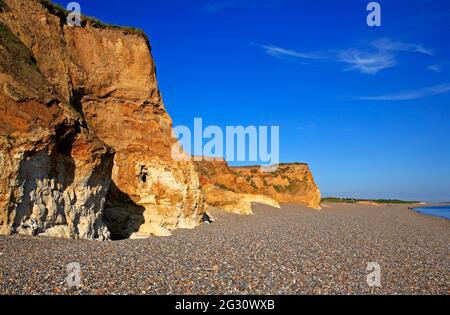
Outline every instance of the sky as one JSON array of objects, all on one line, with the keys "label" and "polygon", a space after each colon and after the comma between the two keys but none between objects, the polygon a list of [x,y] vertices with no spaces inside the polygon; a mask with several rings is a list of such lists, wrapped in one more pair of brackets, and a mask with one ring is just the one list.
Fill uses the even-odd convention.
[{"label": "sky", "polygon": [[[280,162],[307,162],[324,196],[367,198],[396,198],[426,201],[450,201],[450,2],[446,0],[415,0],[381,1],[381,27],[369,27],[366,22],[368,0],[258,0],[148,0],[79,0],[83,14],[96,17],[108,23],[137,27],[143,29],[149,37],[157,69],[159,85],[168,111],[175,125],[192,126],[195,117],[201,117],[205,125],[280,126]],[[57,0],[59,4],[66,6],[69,1]]]}]

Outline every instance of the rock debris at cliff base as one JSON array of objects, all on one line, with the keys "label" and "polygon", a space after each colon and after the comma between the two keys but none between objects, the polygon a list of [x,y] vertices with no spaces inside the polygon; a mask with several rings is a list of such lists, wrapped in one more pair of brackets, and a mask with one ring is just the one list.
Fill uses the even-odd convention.
[{"label": "rock debris at cliff base", "polygon": [[[301,206],[285,205],[278,212],[265,206],[255,206],[255,216],[242,216],[213,211],[216,220],[214,224],[205,224],[194,230],[177,230],[171,238],[156,238],[110,242],[37,238],[18,236],[0,237],[0,294],[253,294],[370,294],[448,294],[450,288],[449,255],[450,234],[449,221],[418,214],[401,205],[375,207],[350,204],[330,204],[331,208],[319,212]],[[82,288],[77,291],[69,291],[64,281],[67,275],[66,265],[73,262],[80,263],[82,270]],[[366,267],[369,262],[377,262],[382,267],[381,288],[369,288],[366,282],[367,274]]]}]

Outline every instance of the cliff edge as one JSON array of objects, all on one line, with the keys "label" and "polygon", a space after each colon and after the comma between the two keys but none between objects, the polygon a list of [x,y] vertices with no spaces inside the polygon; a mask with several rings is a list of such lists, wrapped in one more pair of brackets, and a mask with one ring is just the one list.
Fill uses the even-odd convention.
[{"label": "cliff edge", "polygon": [[171,148],[177,141],[172,135],[172,122],[165,109],[158,87],[155,68],[148,39],[143,34],[126,29],[109,27],[84,18],[81,27],[70,27],[65,22],[65,13],[45,0],[2,0],[0,4],[0,112],[0,234],[18,233],[92,239],[139,237],[151,235],[169,235],[174,228],[193,228],[201,222],[204,211],[203,196],[193,162],[175,162],[171,157]]}]

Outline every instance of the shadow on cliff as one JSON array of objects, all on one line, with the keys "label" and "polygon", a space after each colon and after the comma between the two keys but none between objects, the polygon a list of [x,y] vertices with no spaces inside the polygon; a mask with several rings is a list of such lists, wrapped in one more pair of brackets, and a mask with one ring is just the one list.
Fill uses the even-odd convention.
[{"label": "shadow on cliff", "polygon": [[[46,150],[41,151],[31,154],[21,161],[19,167],[19,181],[23,186],[23,197],[18,201],[13,226],[13,230],[22,229],[28,230],[28,234],[33,235],[44,232],[44,222],[51,221],[47,216],[61,217],[66,222],[65,207],[55,201],[63,198],[64,191],[74,182],[76,165],[74,160],[67,152],[71,147],[71,142],[67,145],[59,145],[57,152],[51,154]],[[53,210],[50,213],[48,209],[49,208]],[[35,217],[31,218],[34,213]]]},{"label": "shadow on cliff", "polygon": [[137,204],[130,198],[130,196],[122,191],[112,182],[106,198],[106,204],[105,206],[103,220],[111,234],[111,240],[120,240],[129,239],[133,233],[137,232],[140,226],[145,223],[144,213],[145,209],[144,207]]}]

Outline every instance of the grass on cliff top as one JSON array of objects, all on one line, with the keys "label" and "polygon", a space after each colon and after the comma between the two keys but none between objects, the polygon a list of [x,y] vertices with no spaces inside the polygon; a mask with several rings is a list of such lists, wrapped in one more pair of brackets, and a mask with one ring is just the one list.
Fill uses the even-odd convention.
[{"label": "grass on cliff top", "polygon": [[36,62],[29,48],[25,46],[19,38],[11,32],[11,31],[7,26],[0,22],[0,43],[4,48],[8,50],[17,62],[24,62],[32,66],[35,70],[39,72],[39,70],[37,67]]},{"label": "grass on cliff top", "polygon": [[[104,23],[97,19],[96,18],[83,15],[81,15],[82,21],[82,26],[84,26],[88,20],[93,27],[115,29],[124,31],[135,34],[146,36],[145,32],[141,29],[133,27],[115,25],[111,24]],[[65,19],[70,12],[60,5],[54,3],[50,0],[39,0],[43,5],[53,13],[63,19]],[[0,8],[1,4],[2,0],[0,0]]]},{"label": "grass on cliff top", "polygon": [[407,201],[395,199],[373,199],[375,200],[369,199],[361,199],[347,198],[331,197],[327,197],[322,199],[322,202],[343,203],[349,203],[368,202],[372,202],[382,204],[410,204],[421,203],[417,201]]},{"label": "grass on cliff top", "polygon": [[2,12],[6,9],[8,9],[7,5],[6,4],[3,0],[0,0],[0,12]]}]

